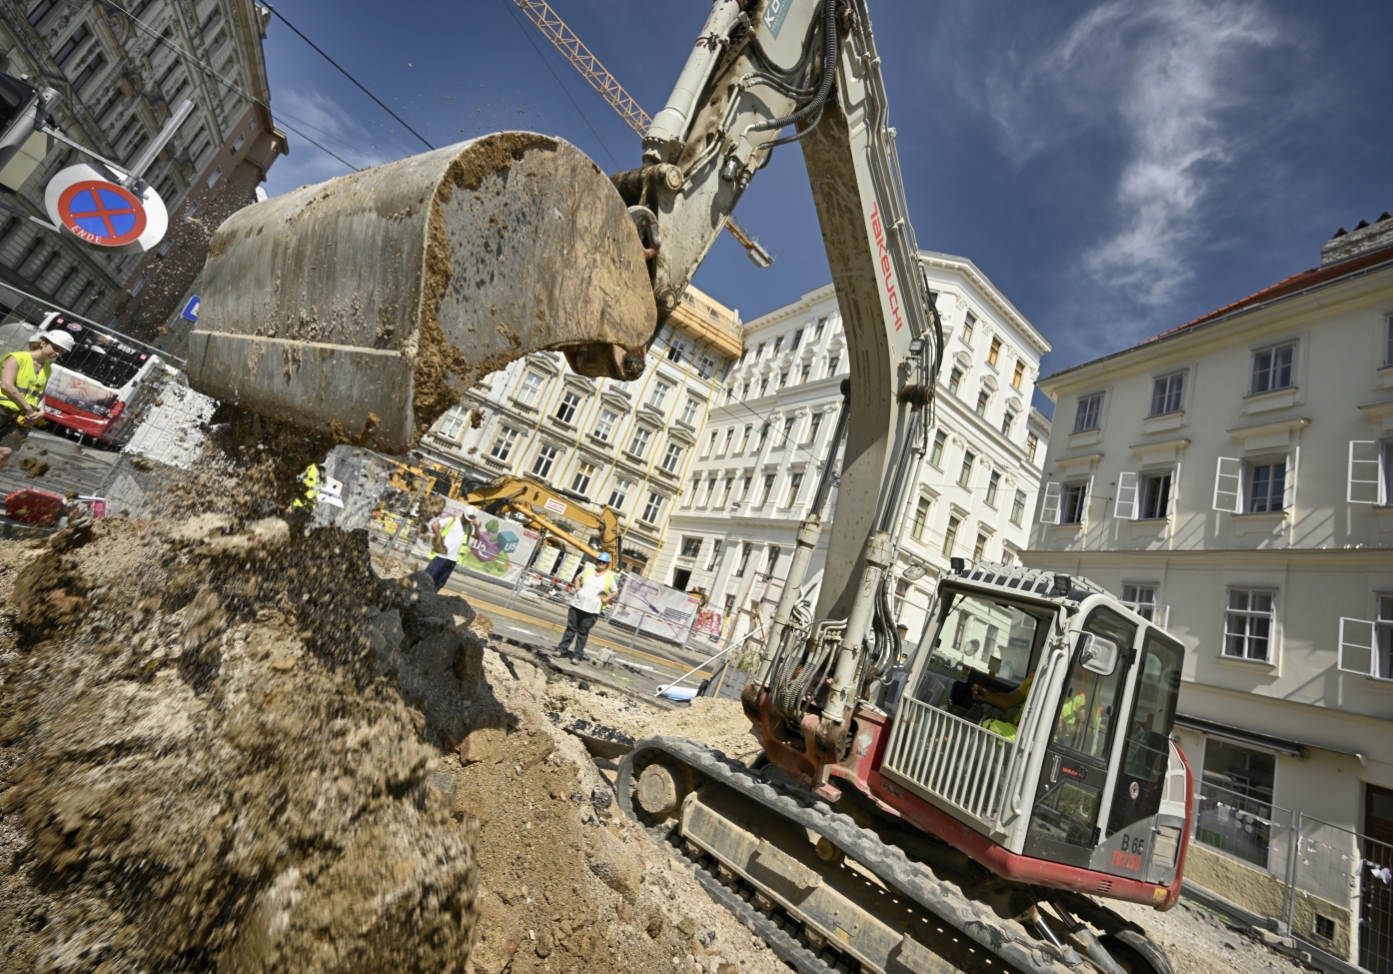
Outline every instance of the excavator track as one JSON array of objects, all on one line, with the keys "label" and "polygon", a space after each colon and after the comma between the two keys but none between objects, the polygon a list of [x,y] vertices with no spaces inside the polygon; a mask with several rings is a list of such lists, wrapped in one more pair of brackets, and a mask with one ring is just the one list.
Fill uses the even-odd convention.
[{"label": "excavator track", "polygon": [[[645,739],[621,762],[615,789],[621,809],[630,819],[646,825],[657,840],[682,845],[681,829],[668,825],[649,826],[633,803],[638,773],[654,762],[680,766],[697,776],[688,799],[709,782],[829,842],[864,873],[884,884],[883,904],[894,913],[893,927],[905,931],[903,941],[889,956],[889,963],[871,962],[813,930],[796,906],[761,893],[759,883],[687,846],[694,856],[678,848],[679,859],[691,866],[705,889],[764,939],[779,956],[804,974],[828,974],[835,971],[876,970],[1008,972],[1012,974],[1067,974],[1069,969],[1048,952],[1052,949],[1015,921],[1003,919],[877,836],[811,796],[771,783],[718,751],[684,739],[663,736]],[[803,885],[808,889],[818,886],[818,879],[809,877]],[[914,907],[901,901],[896,892],[910,899]]]}]

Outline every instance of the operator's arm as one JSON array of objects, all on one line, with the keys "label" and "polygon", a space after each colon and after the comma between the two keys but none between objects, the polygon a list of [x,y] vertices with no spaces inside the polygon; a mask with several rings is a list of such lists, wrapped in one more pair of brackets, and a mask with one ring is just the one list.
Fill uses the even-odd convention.
[{"label": "operator's arm", "polygon": [[1004,710],[1009,710],[1024,703],[1029,689],[1024,684],[1010,691],[1004,692],[989,691],[979,684],[973,684],[972,689],[973,698]]},{"label": "operator's arm", "polygon": [[14,358],[10,358],[4,361],[3,369],[0,369],[0,390],[20,407],[21,413],[28,423],[42,418],[42,413],[32,408],[18,389],[16,384],[18,367],[18,361]]}]

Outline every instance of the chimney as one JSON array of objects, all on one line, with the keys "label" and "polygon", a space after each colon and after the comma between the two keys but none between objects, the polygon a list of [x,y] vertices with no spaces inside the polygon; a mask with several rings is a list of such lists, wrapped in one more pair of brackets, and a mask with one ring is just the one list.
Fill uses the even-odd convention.
[{"label": "chimney", "polygon": [[1321,248],[1321,263],[1322,267],[1385,248],[1393,247],[1393,216],[1385,211],[1372,225],[1362,220],[1354,231],[1347,231],[1342,227]]}]

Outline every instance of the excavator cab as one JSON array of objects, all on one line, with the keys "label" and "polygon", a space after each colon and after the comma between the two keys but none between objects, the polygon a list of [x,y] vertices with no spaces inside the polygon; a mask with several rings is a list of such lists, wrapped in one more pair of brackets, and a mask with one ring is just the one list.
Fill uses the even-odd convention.
[{"label": "excavator cab", "polygon": [[880,775],[965,825],[996,848],[979,847],[985,864],[1003,876],[1081,892],[1101,891],[1161,907],[1174,899],[1185,836],[1189,774],[1181,752],[1171,740],[1184,648],[1160,628],[1087,580],[980,564],[941,583],[935,615],[913,660],[896,708]]}]

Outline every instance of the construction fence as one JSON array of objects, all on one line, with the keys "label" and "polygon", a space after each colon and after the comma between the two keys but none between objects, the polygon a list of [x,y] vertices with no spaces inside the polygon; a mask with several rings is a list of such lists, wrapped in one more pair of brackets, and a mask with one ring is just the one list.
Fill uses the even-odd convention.
[{"label": "construction fence", "polygon": [[1393,974],[1393,843],[1202,781],[1198,786],[1193,819],[1192,852],[1186,864],[1186,878],[1269,921],[1275,931],[1375,974]]}]

